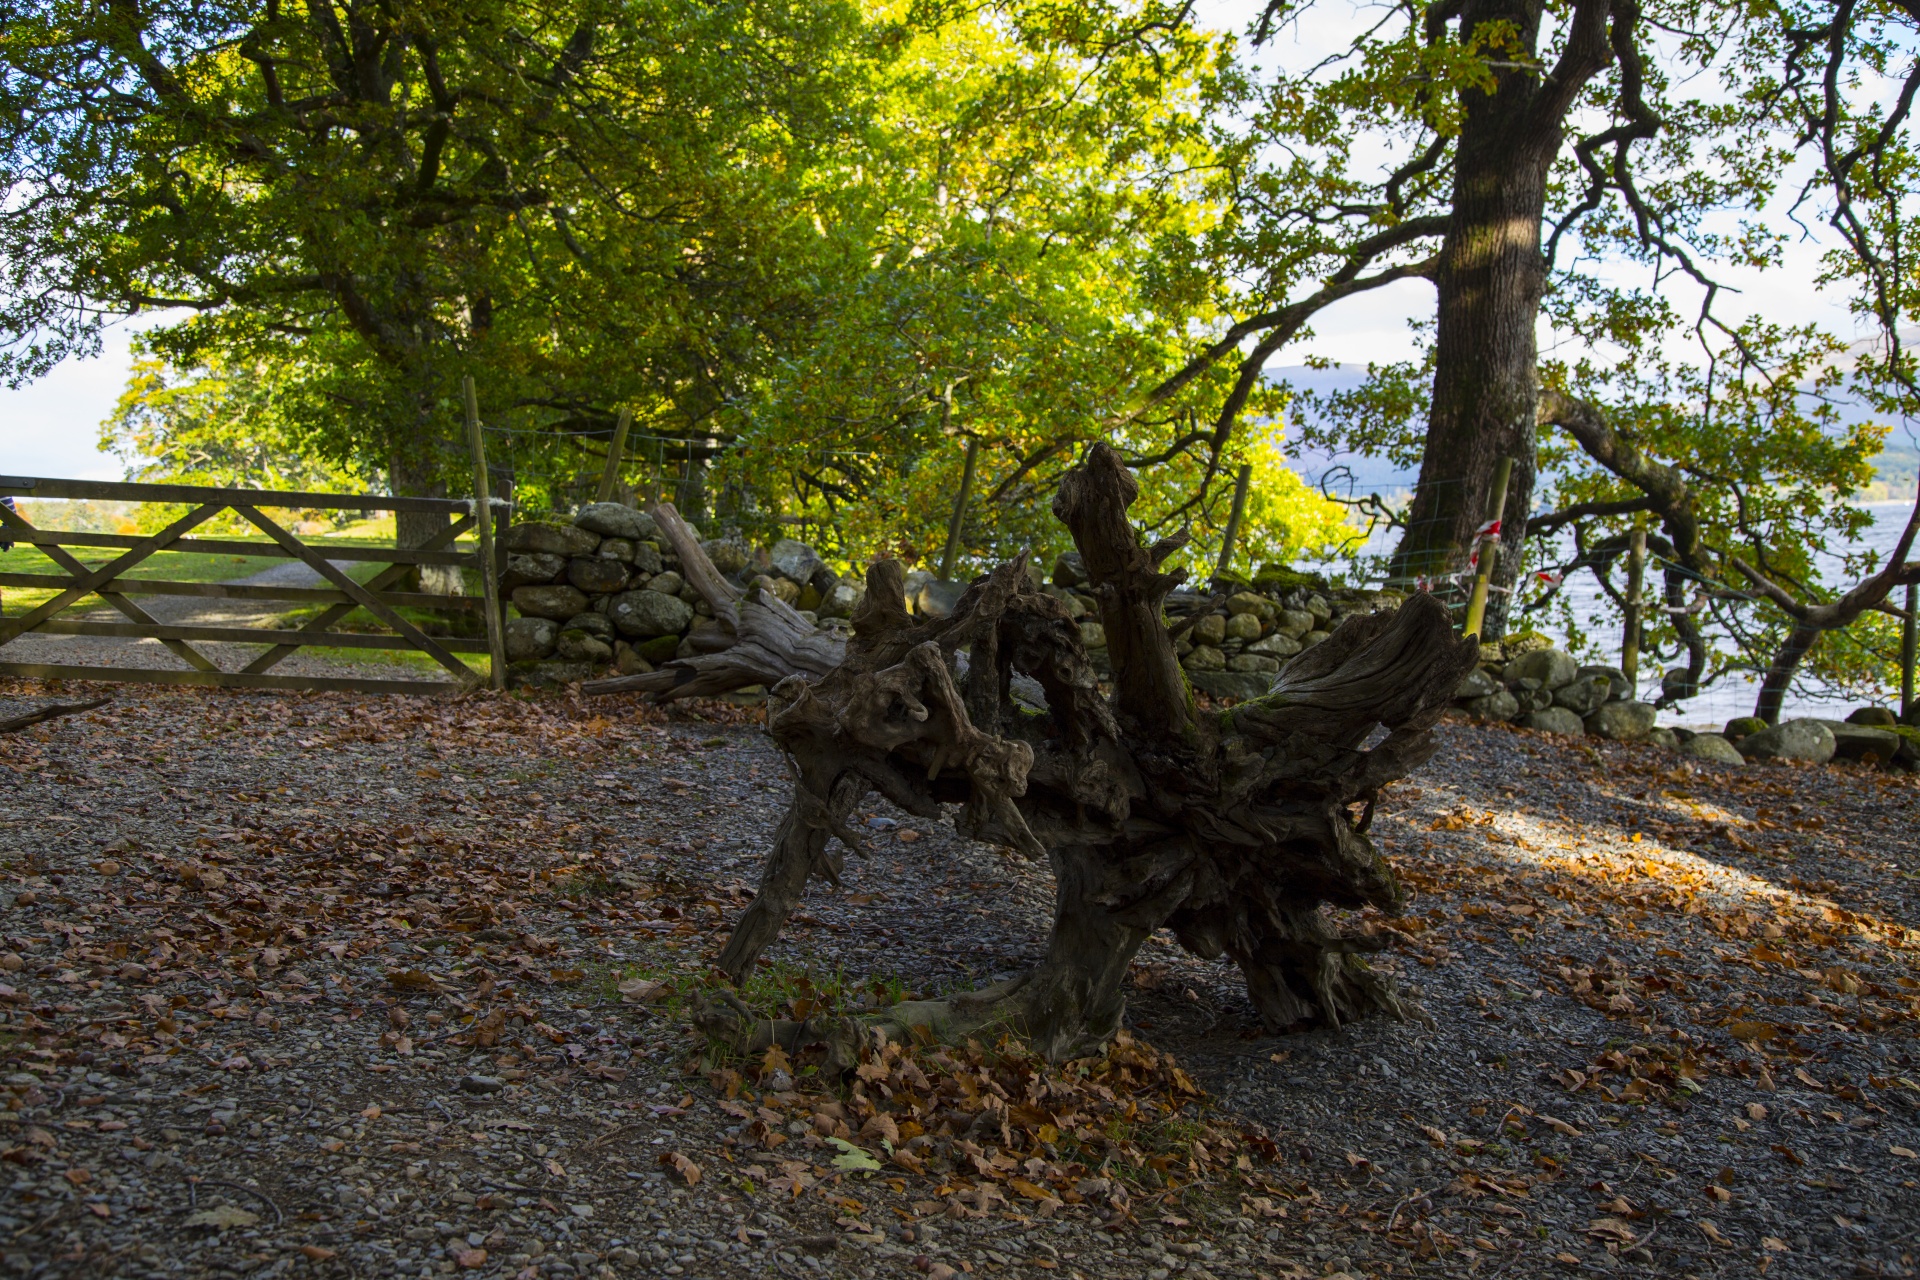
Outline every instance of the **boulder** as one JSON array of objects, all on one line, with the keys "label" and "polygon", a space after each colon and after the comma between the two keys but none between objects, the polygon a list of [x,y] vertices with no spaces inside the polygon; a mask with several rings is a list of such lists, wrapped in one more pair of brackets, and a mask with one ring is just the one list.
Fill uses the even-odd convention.
[{"label": "boulder", "polygon": [[1283,609],[1275,617],[1275,627],[1277,632],[1297,639],[1314,629],[1315,617],[1304,610],[1292,609]]},{"label": "boulder", "polygon": [[631,540],[619,538],[605,538],[595,552],[595,556],[630,564],[634,558],[637,543]]},{"label": "boulder", "polygon": [[1679,749],[1683,754],[1693,758],[1720,764],[1744,764],[1745,758],[1733,744],[1723,735],[1711,733],[1699,733],[1682,743]]},{"label": "boulder", "polygon": [[1617,668],[1597,665],[1586,665],[1578,668],[1577,677],[1582,678],[1605,676],[1609,684],[1608,699],[1625,699],[1633,696],[1634,690],[1623,671]]},{"label": "boulder", "polygon": [[609,642],[594,634],[582,629],[568,627],[558,633],[554,656],[563,661],[585,662],[596,665],[607,663],[613,658],[613,647]]},{"label": "boulder", "polygon": [[626,565],[617,560],[593,556],[576,558],[569,562],[567,573],[568,581],[583,592],[594,595],[611,594],[625,587],[629,576]]},{"label": "boulder", "polygon": [[[802,588],[786,579],[762,574],[755,577],[749,584],[749,594],[756,588],[764,591],[787,604],[794,605],[797,601]],[[906,599],[911,600],[913,595],[909,594]]]},{"label": "boulder", "polygon": [[623,675],[649,674],[655,668],[632,645],[625,641],[619,641],[615,646],[614,668],[617,673]]},{"label": "boulder", "polygon": [[1211,613],[1202,616],[1196,621],[1189,634],[1195,644],[1205,646],[1218,646],[1226,637],[1226,618],[1216,613]]},{"label": "boulder", "polygon": [[[644,638],[677,635],[687,629],[694,617],[693,609],[675,596],[648,589],[620,593],[610,599],[608,617],[621,635],[630,638]],[[646,655],[652,661],[657,661],[649,651]]]},{"label": "boulder", "polygon": [[685,584],[680,574],[670,571],[664,571],[651,577],[645,585],[645,590],[676,597],[680,595]]},{"label": "boulder", "polygon": [[571,525],[541,521],[517,524],[508,529],[502,540],[502,545],[507,552],[540,553],[568,557],[590,555],[597,549],[601,541],[601,536],[589,530]]},{"label": "boulder", "polygon": [[1203,644],[1196,644],[1192,651],[1183,659],[1182,665],[1189,672],[1225,671],[1226,655],[1219,649],[1211,645]]},{"label": "boulder", "polygon": [[1475,717],[1492,721],[1504,721],[1512,719],[1519,711],[1519,704],[1513,693],[1503,689],[1492,694],[1470,700],[1463,704],[1465,710]]},{"label": "boulder", "polygon": [[588,610],[588,597],[572,585],[550,585],[546,586],[522,586],[513,590],[510,599],[523,616],[546,618],[563,621]]},{"label": "boulder", "polygon": [[1488,696],[1498,691],[1501,687],[1484,669],[1476,667],[1462,681],[1456,690],[1455,697],[1459,699],[1468,699]]},{"label": "boulder", "polygon": [[1890,709],[1877,706],[1868,706],[1856,709],[1847,716],[1846,723],[1856,725],[1891,730],[1899,724],[1898,719]]},{"label": "boulder", "polygon": [[791,539],[781,539],[774,544],[770,552],[772,567],[780,576],[801,586],[807,584],[817,570],[823,566],[823,561],[816,551],[807,544]]},{"label": "boulder", "polygon": [[817,612],[822,618],[849,618],[865,593],[859,585],[851,581],[840,581],[823,598]]},{"label": "boulder", "polygon": [[951,580],[931,579],[923,585],[913,599],[914,606],[921,616],[936,619],[949,617],[969,584]]},{"label": "boulder", "polygon": [[531,685],[538,689],[556,689],[563,685],[574,684],[593,679],[593,664],[585,662],[563,662],[556,658],[543,662],[524,662],[515,664],[512,674],[515,682]]},{"label": "boulder", "polygon": [[1620,742],[1636,742],[1645,740],[1656,723],[1656,710],[1652,705],[1635,700],[1608,701],[1586,718],[1584,723],[1588,733],[1593,736]]},{"label": "boulder", "polygon": [[1591,714],[1612,697],[1612,684],[1605,674],[1591,676],[1578,676],[1571,682],[1550,692],[1552,705],[1568,710],[1581,718]]},{"label": "boulder", "polygon": [[501,582],[502,590],[509,592],[523,585],[542,585],[554,583],[566,574],[569,562],[564,556],[547,553],[509,553]]},{"label": "boulder", "polygon": [[1795,719],[1748,735],[1736,743],[1737,748],[1746,759],[1782,759],[1824,764],[1833,758],[1836,746],[1834,735],[1824,722],[1814,719]]},{"label": "boulder", "polygon": [[534,661],[550,656],[554,651],[559,627],[553,620],[542,617],[521,617],[508,620],[504,633],[505,652],[508,659],[515,662]]},{"label": "boulder", "polygon": [[1249,612],[1231,613],[1226,621],[1225,633],[1227,637],[1244,641],[1260,639],[1262,628],[1259,616]]},{"label": "boulder", "polygon": [[1521,678],[1537,679],[1543,688],[1554,690],[1570,684],[1578,677],[1578,664],[1566,653],[1554,648],[1540,648],[1530,650],[1508,661],[1505,678],[1510,686]]},{"label": "boulder", "polygon": [[1901,751],[1902,739],[1893,729],[1876,727],[1861,723],[1823,721],[1835,739],[1834,758],[1867,762],[1883,765],[1891,763]]},{"label": "boulder", "polygon": [[604,538],[624,538],[630,542],[639,542],[660,536],[660,528],[646,512],[623,506],[616,502],[590,502],[575,512],[573,518],[574,527],[598,534]]},{"label": "boulder", "polygon": [[1264,622],[1272,620],[1278,610],[1275,603],[1266,597],[1250,592],[1235,593],[1227,602],[1227,610],[1230,615],[1250,614]]},{"label": "boulder", "polygon": [[1765,730],[1769,727],[1766,721],[1759,717],[1749,716],[1730,719],[1723,730],[1724,736],[1731,742],[1737,744],[1743,739],[1751,735]]},{"label": "boulder", "polygon": [[1104,649],[1107,643],[1103,624],[1095,622],[1084,622],[1079,624],[1079,631],[1083,646],[1088,649]]},{"label": "boulder", "polygon": [[1550,706],[1544,709],[1530,712],[1518,722],[1526,728],[1569,736],[1584,736],[1586,731],[1581,717],[1573,711],[1562,706]]},{"label": "boulder", "polygon": [[734,537],[704,541],[701,545],[718,572],[729,577],[743,572],[751,561],[751,552],[743,541]]},{"label": "boulder", "polygon": [[661,549],[652,543],[643,542],[635,544],[632,562],[635,571],[649,575],[657,574],[663,571],[664,567]]},{"label": "boulder", "polygon": [[1500,643],[1506,661],[1535,651],[1554,648],[1551,638],[1537,631],[1529,630],[1507,634]]},{"label": "boulder", "polygon": [[1306,600],[1303,606],[1304,610],[1316,620],[1316,626],[1330,621],[1332,616],[1332,609],[1330,601],[1318,594],[1312,594]]},{"label": "boulder", "polygon": [[1670,751],[1678,750],[1681,745],[1681,740],[1674,730],[1668,727],[1657,725],[1648,732],[1646,740],[1653,745],[1658,746]]},{"label": "boulder", "polygon": [[585,612],[565,621],[562,629],[577,629],[586,631],[612,644],[617,636],[613,625],[604,614],[596,612]]},{"label": "boulder", "polygon": [[1247,645],[1247,652],[1257,654],[1267,654],[1282,660],[1298,654],[1303,647],[1296,638],[1277,632]]},{"label": "boulder", "polygon": [[1217,698],[1229,698],[1239,701],[1253,700],[1263,696],[1271,690],[1272,677],[1267,674],[1220,671],[1204,671],[1191,674],[1190,681],[1194,688]]},{"label": "boulder", "polygon": [[1053,573],[1053,584],[1061,588],[1068,589],[1085,584],[1088,580],[1081,554],[1076,551],[1063,554],[1055,562]]},{"label": "boulder", "polygon": [[633,641],[632,648],[644,659],[651,664],[663,663],[674,658],[681,641],[677,634],[669,633],[652,638]]},{"label": "boulder", "polygon": [[1270,654],[1242,653],[1228,658],[1227,669],[1231,672],[1277,674],[1281,666],[1280,660]]},{"label": "boulder", "polygon": [[1330,632],[1316,629],[1299,638],[1303,649],[1310,648],[1327,640],[1330,636]]}]

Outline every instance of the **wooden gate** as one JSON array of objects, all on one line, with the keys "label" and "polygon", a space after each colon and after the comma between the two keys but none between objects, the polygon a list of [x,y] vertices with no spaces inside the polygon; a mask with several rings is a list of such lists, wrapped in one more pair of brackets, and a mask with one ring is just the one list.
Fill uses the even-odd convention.
[{"label": "wooden gate", "polygon": [[[461,500],[240,490],[192,486],[0,476],[0,495],[189,505],[191,510],[151,536],[44,530],[0,504],[5,541],[38,546],[65,574],[0,573],[0,587],[55,589],[53,597],[16,617],[0,617],[0,675],[263,689],[435,694],[471,688],[486,678],[455,655],[462,653],[489,654],[496,683],[505,672],[502,621],[497,599],[498,566],[488,563],[498,542],[492,535],[507,503],[492,501],[490,526],[480,530],[473,503]],[[445,513],[453,522],[419,549],[329,547],[318,551],[264,513],[262,508]],[[126,577],[129,571],[162,549],[304,562],[329,586],[174,581]],[[6,661],[6,644],[28,633],[155,639],[186,663],[187,670]],[[325,605],[299,629],[171,624],[157,620],[131,598],[143,594]],[[426,654],[448,671],[450,680],[301,676],[269,673],[284,659],[306,646],[366,649],[411,649]],[[451,566],[478,570],[487,588],[482,597],[450,596],[393,590],[417,565]],[[486,640],[428,636],[396,610],[405,605],[483,617]],[[190,537],[191,530],[230,510],[265,534],[269,542]],[[269,648],[238,671],[224,671],[194,645],[198,642],[266,644]],[[97,597],[123,616],[122,622],[60,616],[87,597]],[[358,606],[386,625],[386,633],[328,630]],[[66,547],[121,548],[123,553],[98,568],[87,568]],[[363,585],[331,561],[378,562],[388,566]],[[478,530],[480,550],[456,550],[457,537]]]}]

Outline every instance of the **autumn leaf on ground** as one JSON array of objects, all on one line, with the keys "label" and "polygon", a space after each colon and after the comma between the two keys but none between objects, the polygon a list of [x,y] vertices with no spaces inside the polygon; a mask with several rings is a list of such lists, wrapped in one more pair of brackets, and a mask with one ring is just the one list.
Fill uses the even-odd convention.
[{"label": "autumn leaf on ground", "polygon": [[658,1159],[660,1165],[672,1171],[688,1186],[698,1185],[703,1175],[699,1165],[682,1153],[676,1151],[662,1152]]}]

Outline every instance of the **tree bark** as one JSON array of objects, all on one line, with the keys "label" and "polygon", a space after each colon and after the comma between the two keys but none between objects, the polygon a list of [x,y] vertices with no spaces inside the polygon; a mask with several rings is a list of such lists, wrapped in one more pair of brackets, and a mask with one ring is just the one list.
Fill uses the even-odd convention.
[{"label": "tree bark", "polygon": [[[395,451],[390,464],[390,480],[395,496],[426,497],[447,497],[447,486],[443,474],[430,460],[410,451]],[[443,512],[396,512],[396,548],[411,549],[423,546],[450,524],[450,517]],[[450,566],[417,566],[412,575],[412,589],[434,595],[464,595],[465,589],[459,568]]]},{"label": "tree bark", "polygon": [[[1400,909],[1403,894],[1367,831],[1378,790],[1425,760],[1434,747],[1429,731],[1478,655],[1475,644],[1455,637],[1443,606],[1421,595],[1397,611],[1350,617],[1324,642],[1289,663],[1268,695],[1224,711],[1200,712],[1176,661],[1159,603],[1181,576],[1157,571],[1166,547],[1142,548],[1125,515],[1137,488],[1113,450],[1101,444],[1062,482],[1055,510],[1068,523],[1102,600],[1116,685],[1111,701],[1101,693],[1075,625],[1059,602],[1031,588],[1022,557],[973,582],[948,619],[914,621],[906,611],[897,562],[875,563],[843,662],[820,677],[792,676],[771,688],[769,732],[794,763],[794,795],[756,894],[719,961],[736,982],[746,975],[796,906],[810,877],[838,882],[844,868],[831,843],[860,852],[845,819],[870,791],[930,820],[954,804],[961,833],[1049,861],[1059,892],[1046,958],[1021,978],[947,1002],[924,1002],[879,1017],[881,1024],[915,1023],[948,1035],[1003,1025],[1055,1060],[1091,1051],[1120,1027],[1128,963],[1154,930],[1166,925],[1191,952],[1236,961],[1269,1028],[1342,1023],[1378,1010],[1403,1015],[1411,1010],[1363,961],[1378,940],[1337,924],[1327,907]],[[710,1008],[705,1025],[746,1045],[801,1032],[746,1019],[736,1001]],[[1031,680],[1045,697],[1041,715],[1015,705],[1015,679]],[[1371,749],[1362,746],[1381,725],[1388,731]]]},{"label": "tree bark", "polygon": [[[1582,0],[1571,17],[1566,51],[1550,75],[1512,64],[1536,60],[1542,7],[1538,0],[1469,0],[1459,9],[1462,38],[1487,25],[1508,24],[1518,45],[1508,66],[1493,70],[1494,90],[1463,89],[1449,224],[1433,276],[1437,292],[1434,383],[1421,468],[1406,527],[1388,570],[1393,581],[1439,583],[1464,569],[1500,457],[1514,459],[1502,520],[1501,542],[1517,549],[1524,537],[1536,471],[1537,321],[1547,277],[1541,242],[1548,175],[1561,144],[1564,118],[1582,85],[1607,62],[1605,1]],[[1503,634],[1521,556],[1500,556],[1484,623],[1485,639],[1496,640]]]}]

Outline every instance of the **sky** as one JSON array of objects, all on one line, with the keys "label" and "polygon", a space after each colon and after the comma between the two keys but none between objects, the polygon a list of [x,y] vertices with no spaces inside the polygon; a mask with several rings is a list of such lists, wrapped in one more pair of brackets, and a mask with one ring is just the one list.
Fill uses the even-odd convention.
[{"label": "sky", "polygon": [[[92,360],[65,363],[37,382],[17,391],[0,387],[0,474],[93,479],[121,479],[121,460],[98,451],[99,426],[111,413],[130,371],[132,326],[124,324],[107,333],[104,351]],[[1312,356],[1358,366],[1407,358],[1414,351],[1409,321],[1432,310],[1433,294],[1426,281],[1407,281],[1361,296],[1323,312],[1315,321],[1313,336],[1276,354],[1274,366],[1300,366]],[[1730,313],[1750,310],[1788,321],[1818,320],[1837,333],[1863,336],[1838,300],[1815,287],[1820,245],[1809,241],[1789,246],[1783,268],[1766,273],[1725,269],[1721,275],[1737,294],[1724,309]],[[1257,59],[1303,66],[1330,53],[1362,21],[1378,20],[1378,5],[1329,0],[1312,10],[1316,17],[1284,28]],[[1260,11],[1264,0],[1202,0],[1199,10],[1215,27],[1241,29]]]}]

